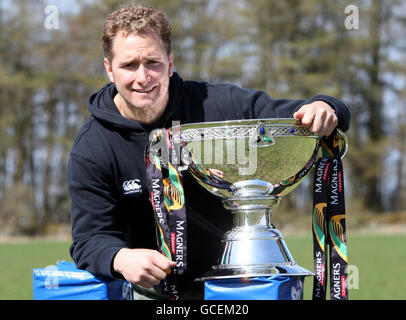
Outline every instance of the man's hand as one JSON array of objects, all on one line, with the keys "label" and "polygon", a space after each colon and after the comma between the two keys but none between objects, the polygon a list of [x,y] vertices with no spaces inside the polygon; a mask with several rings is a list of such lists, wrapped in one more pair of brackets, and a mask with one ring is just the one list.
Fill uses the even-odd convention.
[{"label": "man's hand", "polygon": [[333,108],[328,104],[323,101],[315,101],[311,103],[304,105],[293,115],[295,119],[300,121],[303,126],[307,127],[311,131],[321,136],[329,136],[338,124],[338,119]]},{"label": "man's hand", "polygon": [[114,259],[113,267],[116,272],[121,273],[126,280],[146,288],[150,288],[155,285],[158,285],[162,279],[163,280],[173,267],[177,264],[155,250],[145,249],[132,249],[124,248],[119,250]]}]

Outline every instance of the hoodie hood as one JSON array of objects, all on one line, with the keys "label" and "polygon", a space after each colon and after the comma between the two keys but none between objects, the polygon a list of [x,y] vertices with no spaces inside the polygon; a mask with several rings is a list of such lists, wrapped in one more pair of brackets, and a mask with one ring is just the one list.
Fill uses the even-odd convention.
[{"label": "hoodie hood", "polygon": [[102,88],[97,92],[90,96],[88,103],[88,110],[95,118],[121,128],[142,133],[148,132],[156,128],[167,127],[171,126],[172,120],[180,119],[181,109],[181,104],[183,93],[183,81],[175,71],[170,79],[169,90],[169,100],[164,113],[160,119],[155,124],[143,124],[137,121],[126,118],[120,114],[113,100],[115,96],[118,92],[114,83],[109,83]]}]

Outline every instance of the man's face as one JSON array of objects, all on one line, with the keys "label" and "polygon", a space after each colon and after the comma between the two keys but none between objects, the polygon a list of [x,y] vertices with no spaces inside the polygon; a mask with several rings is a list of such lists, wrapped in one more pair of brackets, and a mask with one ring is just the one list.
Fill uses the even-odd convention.
[{"label": "man's face", "polygon": [[163,43],[158,34],[152,31],[144,34],[138,34],[132,33],[123,38],[123,32],[118,32],[113,42],[112,50],[113,56],[111,63],[106,57],[104,61],[106,70],[110,80],[115,83],[118,93],[115,99],[116,104],[120,112],[127,117],[144,122],[151,123],[159,119],[166,107],[169,97],[169,80],[173,72],[173,60],[172,53],[168,56]]}]

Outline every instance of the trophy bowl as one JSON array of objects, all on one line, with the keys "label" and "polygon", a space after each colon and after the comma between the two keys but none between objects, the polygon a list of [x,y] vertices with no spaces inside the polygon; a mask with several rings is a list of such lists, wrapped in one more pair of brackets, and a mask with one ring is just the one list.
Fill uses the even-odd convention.
[{"label": "trophy bowl", "polygon": [[[179,170],[188,170],[201,186],[222,199],[223,205],[233,214],[233,228],[224,234],[217,265],[196,280],[202,281],[231,278],[240,278],[275,275],[292,276],[306,276],[314,274],[297,264],[290,253],[280,231],[271,224],[271,209],[277,206],[283,197],[290,193],[300,184],[310,171],[314,164],[318,155],[320,137],[301,125],[294,119],[257,119],[185,124],[171,127],[169,131],[169,137],[174,148],[178,150],[180,163]],[[157,142],[156,133],[150,142],[150,148],[162,157],[161,164],[165,166],[165,159],[162,148]],[[337,129],[341,142],[341,157],[346,153],[347,143],[346,136]]]}]

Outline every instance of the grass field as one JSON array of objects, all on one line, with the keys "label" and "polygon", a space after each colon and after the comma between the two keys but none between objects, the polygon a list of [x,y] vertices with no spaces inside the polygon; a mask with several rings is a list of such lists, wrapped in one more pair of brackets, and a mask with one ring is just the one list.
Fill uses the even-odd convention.
[{"label": "grass field", "polygon": [[[404,274],[406,267],[406,235],[380,235],[372,236],[354,235],[348,238],[349,264],[357,267],[359,272],[358,289],[350,289],[350,299],[406,299],[406,278]],[[63,242],[32,241],[20,243],[0,243],[0,299],[18,299],[32,299],[32,268],[42,267],[55,264],[57,260],[66,260],[71,261],[68,250],[70,242]],[[312,253],[312,237],[301,237],[287,236],[287,244],[295,260],[303,267],[313,270]],[[304,299],[311,299],[312,283],[312,278],[308,277],[305,282]]]},{"label": "grass field", "polygon": [[[349,260],[349,264],[355,266],[358,270],[358,289],[353,289],[349,291],[349,298],[356,300],[369,300],[406,299],[406,278],[404,274],[406,267],[406,235],[387,235],[365,236],[350,236],[347,241]],[[287,245],[297,263],[313,271],[312,250],[312,242],[311,238],[295,238],[287,237]],[[305,279],[304,299],[311,299],[311,293],[313,285],[313,279],[309,277]]]}]

